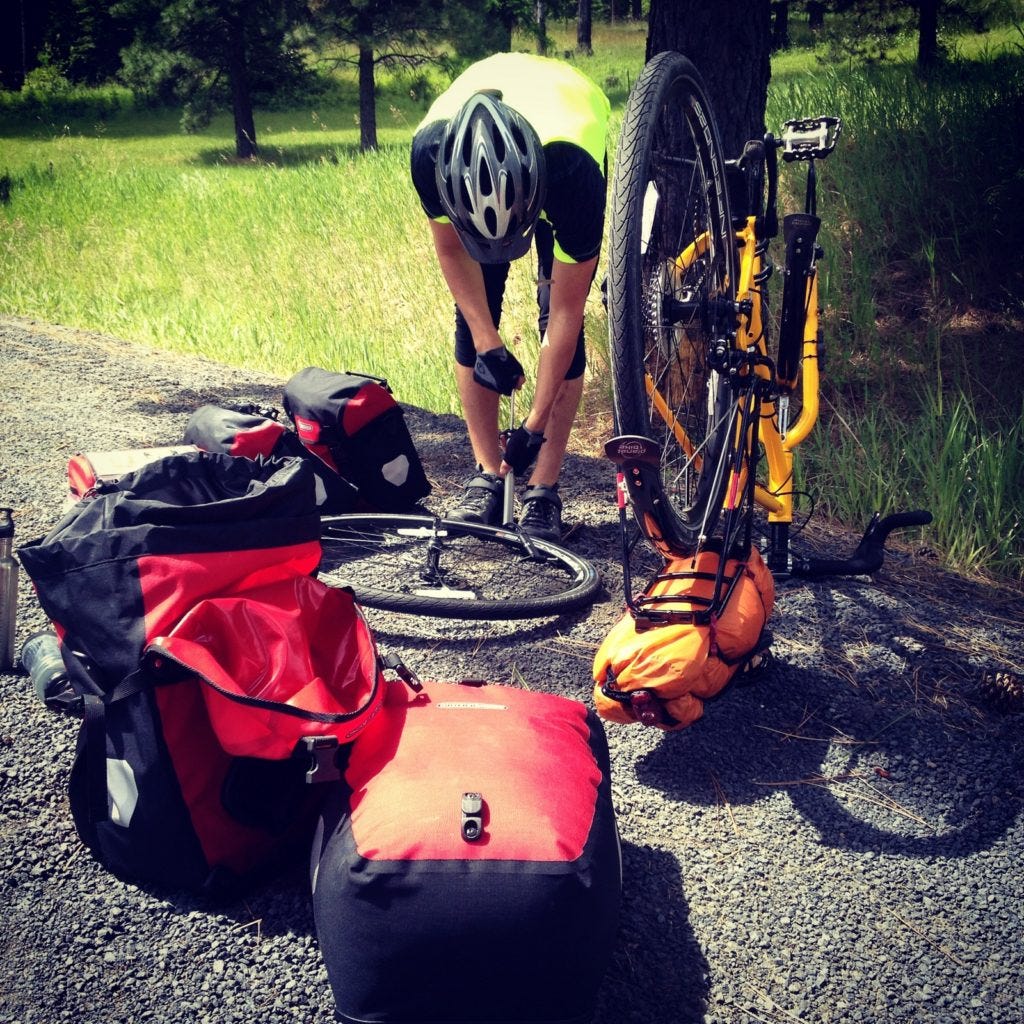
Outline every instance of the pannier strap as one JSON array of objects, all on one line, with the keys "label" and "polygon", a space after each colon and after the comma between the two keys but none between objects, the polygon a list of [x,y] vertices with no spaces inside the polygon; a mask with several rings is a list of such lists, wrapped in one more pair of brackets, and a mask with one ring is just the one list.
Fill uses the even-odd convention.
[{"label": "pannier strap", "polygon": [[107,773],[106,707],[134,695],[151,685],[151,681],[141,669],[130,674],[102,696],[86,693],[82,698],[83,736],[85,747],[85,761],[88,784],[88,810],[90,822],[94,824],[106,821],[109,815]]},{"label": "pannier strap", "polygon": [[95,824],[106,820],[108,815],[108,790],[106,782],[106,747],[105,708],[101,698],[88,693],[83,699],[83,736],[85,747],[85,762],[88,791],[88,812],[90,823]]}]

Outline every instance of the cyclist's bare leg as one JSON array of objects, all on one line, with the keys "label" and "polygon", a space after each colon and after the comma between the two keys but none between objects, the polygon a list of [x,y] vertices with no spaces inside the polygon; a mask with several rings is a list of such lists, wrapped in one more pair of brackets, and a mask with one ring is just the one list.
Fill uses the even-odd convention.
[{"label": "cyclist's bare leg", "polygon": [[471,445],[477,462],[486,473],[498,474],[501,462],[501,454],[499,442],[499,395],[473,381],[473,368],[455,364],[456,379]]},{"label": "cyclist's bare leg", "polygon": [[569,437],[582,396],[584,380],[582,376],[562,382],[544,432],[547,440],[541,447],[535,466],[529,477],[529,484],[553,486],[558,481]]}]

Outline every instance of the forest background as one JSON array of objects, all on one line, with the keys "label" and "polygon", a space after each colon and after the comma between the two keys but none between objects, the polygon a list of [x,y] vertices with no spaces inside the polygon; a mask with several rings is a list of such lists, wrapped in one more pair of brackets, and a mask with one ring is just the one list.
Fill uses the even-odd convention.
[{"label": "forest background", "polygon": [[[509,47],[565,58],[600,84],[613,102],[612,138],[648,47],[648,2],[617,0],[171,0],[14,0],[0,24],[0,313],[74,326],[286,376],[308,364],[387,376],[401,400],[438,412],[459,412],[451,374],[451,306],[408,175],[408,143],[431,99],[469,60]],[[805,450],[798,487],[811,490],[817,511],[857,527],[876,509],[929,508],[936,516],[926,540],[955,569],[1024,581],[1024,260],[1011,251],[1024,226],[1024,5],[1018,0],[843,0],[759,2],[754,43],[771,56],[765,125],[776,132],[787,118],[834,112],[845,119],[841,145],[821,168],[827,363],[823,421]],[[604,310],[596,287],[587,310],[590,368],[577,436],[596,455],[612,428]],[[536,345],[533,268],[523,259],[513,268],[503,334],[531,366]],[[714,59],[725,39],[694,40],[698,63]],[[660,4],[682,20],[691,0]]]}]

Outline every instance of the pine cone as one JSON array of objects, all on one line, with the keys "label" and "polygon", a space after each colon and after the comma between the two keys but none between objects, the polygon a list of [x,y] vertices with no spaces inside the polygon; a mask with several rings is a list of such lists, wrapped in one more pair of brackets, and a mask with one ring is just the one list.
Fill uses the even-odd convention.
[{"label": "pine cone", "polygon": [[981,675],[979,682],[980,695],[993,710],[1006,714],[1018,713],[1024,710],[1024,681],[1019,674],[1001,670],[986,670]]}]

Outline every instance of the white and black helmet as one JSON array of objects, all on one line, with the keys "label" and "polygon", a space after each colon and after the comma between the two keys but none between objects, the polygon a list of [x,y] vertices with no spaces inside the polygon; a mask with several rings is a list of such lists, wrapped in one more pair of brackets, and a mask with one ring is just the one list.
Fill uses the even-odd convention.
[{"label": "white and black helmet", "polygon": [[482,92],[474,94],[444,128],[434,172],[441,202],[469,255],[482,264],[512,261],[528,252],[543,204],[545,192],[545,158],[539,138],[527,120],[493,94]]}]

